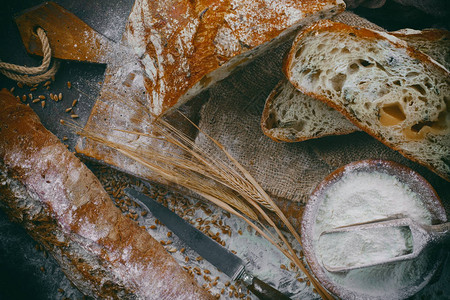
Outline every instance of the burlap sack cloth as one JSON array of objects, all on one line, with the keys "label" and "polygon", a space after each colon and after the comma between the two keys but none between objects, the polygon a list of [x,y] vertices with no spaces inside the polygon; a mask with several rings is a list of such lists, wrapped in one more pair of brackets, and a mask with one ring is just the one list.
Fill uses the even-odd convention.
[{"label": "burlap sack cloth", "polygon": [[[295,143],[277,143],[264,135],[260,127],[260,121],[266,98],[278,82],[284,76],[281,70],[282,60],[291,43],[286,43],[261,57],[252,63],[237,71],[230,77],[218,83],[209,90],[209,101],[202,107],[199,126],[201,130],[218,140],[256,179],[268,193],[276,198],[282,198],[304,204],[312,191],[328,174],[339,167],[351,162],[366,159],[381,159],[392,160],[410,167],[417,171],[429,181],[437,191],[449,211],[450,196],[448,192],[448,183],[427,169],[405,158],[397,152],[390,149],[364,132],[358,132],[343,136],[333,136]],[[349,12],[346,12],[334,18],[335,20],[357,26],[380,30],[384,30],[376,25]],[[211,155],[220,156],[220,151],[201,133],[196,139],[196,144],[210,152]]]}]

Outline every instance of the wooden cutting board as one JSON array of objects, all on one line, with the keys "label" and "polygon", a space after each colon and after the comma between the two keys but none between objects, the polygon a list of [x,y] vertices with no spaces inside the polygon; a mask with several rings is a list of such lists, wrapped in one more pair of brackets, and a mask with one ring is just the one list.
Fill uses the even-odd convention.
[{"label": "wooden cutting board", "polygon": [[[145,133],[151,132],[149,116],[142,110],[145,100],[145,93],[143,67],[131,48],[127,45],[125,35],[120,43],[116,43],[97,32],[73,14],[54,2],[47,2],[24,13],[15,19],[24,45],[29,53],[42,56],[40,42],[35,32],[36,27],[42,27],[46,32],[53,52],[52,56],[57,59],[106,64],[106,69],[99,96],[96,100],[85,125],[85,129],[94,130],[106,137],[114,137],[117,132],[113,129],[118,128],[137,131]],[[157,175],[133,161],[111,149],[91,140],[79,139],[76,146],[76,151],[93,159],[100,160],[107,164],[131,174],[148,180],[166,184]],[[130,135],[126,143],[135,143],[136,146],[163,147],[160,141],[152,139],[142,140]],[[192,128],[179,118],[175,121],[183,128]],[[190,135],[196,135],[191,130]]]}]

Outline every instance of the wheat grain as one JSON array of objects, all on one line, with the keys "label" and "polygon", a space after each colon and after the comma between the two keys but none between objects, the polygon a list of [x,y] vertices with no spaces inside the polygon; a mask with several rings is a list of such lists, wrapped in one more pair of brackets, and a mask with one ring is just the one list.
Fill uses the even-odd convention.
[{"label": "wheat grain", "polygon": [[[279,208],[243,166],[228,153],[222,145],[212,138],[206,135],[222,152],[228,161],[214,157],[210,157],[191,140],[185,135],[164,120],[158,119],[156,123],[150,123],[160,136],[117,129],[119,131],[149,138],[156,138],[176,146],[184,152],[185,156],[170,152],[160,153],[154,149],[138,149],[130,146],[125,143],[113,142],[94,132],[82,130],[78,133],[85,137],[101,143],[112,148],[160,175],[164,179],[189,189],[226,211],[242,219],[259,234],[265,238],[277,248],[301,270],[308,278],[323,299],[332,299],[328,293],[309,272],[304,264],[299,258],[291,245],[272,219],[263,208],[272,210],[288,229],[300,245],[302,243],[298,234]],[[254,210],[258,213],[267,224],[274,228],[275,234],[270,231],[260,222]],[[76,124],[69,125],[79,129]],[[203,134],[199,128],[196,128]]]}]

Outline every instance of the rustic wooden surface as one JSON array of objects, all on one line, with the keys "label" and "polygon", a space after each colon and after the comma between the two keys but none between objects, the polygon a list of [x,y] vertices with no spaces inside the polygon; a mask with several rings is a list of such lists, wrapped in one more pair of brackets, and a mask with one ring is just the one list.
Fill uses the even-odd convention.
[{"label": "rustic wooden surface", "polygon": [[[62,299],[66,297],[70,299],[82,299],[82,295],[69,282],[55,261],[36,248],[36,244],[19,225],[10,222],[2,211],[0,212],[0,299]],[[49,92],[62,92],[63,98],[62,102],[47,101],[44,110],[39,103],[29,105],[36,111],[45,127],[54,133],[61,139],[68,137],[66,143],[70,150],[74,148],[77,136],[71,129],[58,123],[61,118],[71,118],[64,110],[71,105],[73,100],[77,99],[78,103],[75,107],[75,111],[79,116],[77,122],[81,125],[85,124],[95,100],[99,95],[104,77],[106,64],[81,62],[75,61],[63,61],[50,90],[40,87],[32,93],[36,95],[45,95],[48,99]],[[81,16],[90,28],[94,28],[109,40],[119,42],[132,5],[134,0],[120,1],[99,0],[87,1],[56,0],[62,6],[75,15]],[[7,62],[30,66],[38,66],[42,58],[38,56],[28,54],[14,19],[22,12],[45,2],[41,0],[22,0],[20,1],[3,1],[0,13],[0,59]],[[29,93],[30,87],[20,88],[12,81],[0,75],[0,87],[15,88],[14,94],[22,96]],[[66,86],[69,80],[72,84],[71,90]],[[93,55],[89,61],[95,61],[97,56]],[[113,18],[106,18],[113,13]],[[65,292],[58,291],[61,287]]]},{"label": "rustic wooden surface", "polygon": [[108,62],[109,53],[114,52],[114,43],[102,35],[98,33],[85,23],[73,14],[62,7],[52,2],[47,2],[33,9],[29,10],[15,18],[23,43],[26,49],[30,54],[42,56],[42,49],[40,41],[35,32],[36,28],[40,27],[44,29],[46,33],[52,49],[52,57],[67,60],[73,60],[83,62],[104,63]]},{"label": "rustic wooden surface", "polygon": [[[81,125],[85,124],[95,101],[101,93],[101,89],[105,73],[115,73],[109,64],[109,72],[104,64],[109,62],[108,55],[103,55],[100,59],[98,53],[91,52],[88,47],[110,49],[114,49],[114,44],[110,40],[118,42],[121,36],[121,30],[124,26],[133,1],[109,1],[105,0],[80,2],[76,1],[60,0],[59,3],[75,15],[81,18],[84,22],[74,22],[84,29],[88,26],[103,34],[104,38],[93,31],[94,38],[85,44],[84,53],[91,53],[83,58],[75,48],[73,52],[57,52],[56,55],[61,58],[84,61],[63,62],[62,66],[52,86],[52,90],[62,91],[64,95],[63,102],[69,105],[74,99],[79,99],[78,113],[80,117],[77,122]],[[64,282],[64,277],[58,268],[49,264],[48,270],[53,270],[45,274],[40,270],[40,266],[49,262],[34,247],[34,242],[19,228],[7,221],[4,215],[0,213],[1,234],[0,255],[0,298],[11,299],[33,298],[40,299],[57,298],[58,294],[57,288],[59,283]],[[0,37],[0,58],[5,61],[22,64],[35,65],[39,64],[40,58],[28,55],[18,30],[12,17],[21,11],[43,2],[39,0],[14,1],[6,4],[6,8],[0,12]],[[377,19],[377,23],[384,26],[389,30],[393,30],[405,27],[420,28],[430,27],[443,21],[438,19],[429,20],[419,12],[413,12],[413,18],[409,9],[407,18],[397,17],[393,19],[388,10],[394,11],[399,8],[389,3],[387,10],[360,10]],[[44,110],[38,105],[32,106],[41,118],[45,126],[60,138],[68,137],[67,143],[72,150],[77,137],[67,128],[59,124],[59,120],[63,117],[67,118],[65,111],[66,106],[49,102]],[[72,41],[82,37],[66,33],[62,25],[57,33],[49,35],[49,39],[63,43]],[[33,22],[28,22],[26,31],[31,40],[25,47],[32,52],[37,54],[36,43],[32,30],[34,26]],[[16,87],[16,94],[27,93],[27,89],[20,89],[12,82],[0,77],[0,87]],[[433,295],[433,288],[428,288],[413,298],[418,299],[422,296]],[[442,285],[450,279],[447,262],[445,276],[437,283]],[[45,20],[37,20],[39,22],[50,22],[42,25],[48,25],[59,20],[55,19]],[[75,299],[81,296],[74,291],[71,298]],[[72,81],[72,88],[68,89],[66,85],[67,81]],[[36,93],[48,93],[48,91],[39,89]],[[65,12],[60,12],[62,16],[72,17]],[[103,64],[89,64],[85,62],[93,62]],[[66,282],[68,289],[71,285]]]}]

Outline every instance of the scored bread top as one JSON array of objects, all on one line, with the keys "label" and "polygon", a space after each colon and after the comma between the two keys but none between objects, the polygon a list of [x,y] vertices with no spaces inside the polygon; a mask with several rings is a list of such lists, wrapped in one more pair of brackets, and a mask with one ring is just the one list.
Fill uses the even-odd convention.
[{"label": "scored bread top", "polygon": [[[283,79],[267,98],[261,122],[261,126],[264,133],[271,138],[277,141],[295,142],[332,135],[337,135],[346,134],[360,130],[337,111],[324,103],[302,93],[294,88],[288,80]],[[421,51],[428,55],[440,63],[448,70],[450,70],[450,32],[445,30],[435,29],[417,30],[406,29],[388,33],[405,41],[416,49]],[[344,14],[343,13],[334,18],[335,19]]]},{"label": "scored bread top", "polygon": [[302,31],[296,38],[284,66],[284,70],[288,78],[297,89],[328,104],[344,114],[354,124],[405,156],[428,167],[442,177],[449,180],[450,176],[450,120],[449,116],[450,96],[450,73],[441,65],[426,55],[408,46],[407,43],[389,34],[355,27],[327,20],[318,22]]},{"label": "scored bread top", "polygon": [[198,1],[176,0],[163,1],[137,0],[134,5],[126,28],[126,39],[141,60],[146,73],[145,83],[149,105],[154,115],[161,115],[182,104],[215,82],[224,78],[237,66],[251,59],[255,54],[263,51],[265,47],[279,41],[300,26],[322,18],[330,17],[344,9],[346,4],[341,0],[308,0],[272,1],[256,0],[208,1],[202,0]]}]

